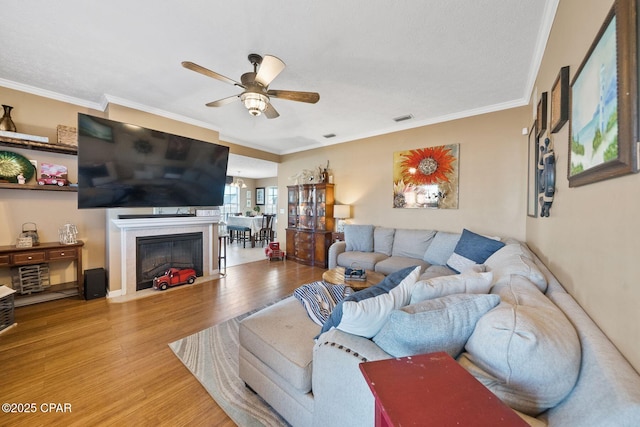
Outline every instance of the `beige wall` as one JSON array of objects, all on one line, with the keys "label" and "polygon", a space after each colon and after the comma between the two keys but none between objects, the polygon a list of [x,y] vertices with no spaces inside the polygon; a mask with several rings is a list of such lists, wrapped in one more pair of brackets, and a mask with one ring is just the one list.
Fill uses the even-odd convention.
[{"label": "beige wall", "polygon": [[[286,212],[286,186],[295,183],[288,178],[304,169],[312,169],[329,164],[334,177],[336,202],[353,206],[351,223],[416,228],[428,228],[459,232],[465,227],[480,233],[525,238],[527,137],[522,135],[522,128],[528,126],[530,110],[526,107],[514,109],[423,127],[284,156],[279,168],[279,210]],[[393,177],[393,153],[397,151],[448,144],[460,144],[460,169],[459,208],[454,210],[414,209],[393,209]],[[287,221],[285,215],[281,213],[278,227],[279,235],[283,236]]]},{"label": "beige wall", "polygon": [[[0,189],[0,245],[13,245],[20,232],[23,222],[33,222],[37,223],[39,238],[43,241],[58,241],[58,228],[68,222],[75,223],[79,232],[79,238],[85,242],[83,253],[84,268],[105,267],[105,241],[104,210],[77,210],[77,194],[72,192],[34,191],[11,189]],[[73,105],[0,87],[0,103],[14,106],[12,117],[16,125],[18,132],[48,137],[51,142],[57,141],[56,129],[58,124],[76,126],[78,112],[100,115],[101,113]],[[77,179],[77,161],[75,156],[29,150],[0,147],[0,150],[16,152],[31,160],[61,164],[69,168],[69,177],[74,183]],[[75,280],[75,271],[72,264],[56,263],[51,266],[51,283],[57,283]],[[0,284],[10,284],[10,273],[8,269],[0,269]]]},{"label": "beige wall", "polygon": [[[636,259],[640,251],[640,176],[633,175],[569,190],[566,175],[568,125],[553,137],[558,159],[556,198],[549,218],[527,218],[526,212],[527,139],[520,130],[531,125],[533,107],[528,106],[351,142],[282,157],[278,172],[279,208],[286,212],[286,186],[293,183],[287,178],[303,169],[310,169],[330,163],[336,185],[336,199],[340,203],[353,205],[354,223],[459,231],[464,227],[483,233],[525,239],[636,368],[640,369],[640,324],[637,313],[640,306],[640,265]],[[0,190],[0,244],[12,244],[25,221],[36,221],[43,239],[56,240],[58,227],[68,221],[76,223],[82,239],[86,241],[84,268],[104,267],[105,214],[103,210],[77,211],[75,194],[38,191]],[[392,208],[392,156],[394,151],[456,143],[460,144],[460,197],[458,210],[412,210]],[[536,83],[539,92],[549,91],[561,66],[570,65],[572,77],[592,42],[613,0],[561,0],[550,38]],[[12,115],[20,131],[55,138],[56,124],[74,125],[77,111],[88,112],[79,107],[6,89],[0,88],[0,102],[16,107]],[[161,119],[142,117],[143,124],[175,133],[204,131]],[[231,146],[232,152],[278,162],[280,157],[224,143]],[[139,118],[136,112],[111,107],[111,118],[131,122]],[[27,157],[73,163],[67,156],[28,151]],[[279,214],[279,234],[284,242],[286,218]]]},{"label": "beige wall", "polygon": [[[85,242],[83,253],[83,269],[107,267],[107,256],[119,257],[119,253],[107,254],[106,239],[109,228],[105,209],[77,210],[77,193],[69,192],[33,191],[10,189],[0,189],[0,245],[13,245],[25,222],[36,222],[41,241],[58,241],[58,228],[68,222],[76,224],[79,232],[79,238]],[[48,137],[50,142],[57,141],[57,125],[77,126],[77,113],[81,112],[116,120],[140,125],[145,127],[229,146],[232,152],[272,161],[279,161],[279,156],[225,142],[220,142],[216,131],[202,128],[113,104],[104,112],[92,110],[75,105],[14,90],[0,87],[0,103],[14,106],[12,117],[19,132],[28,134]],[[29,159],[65,165],[69,170],[69,180],[77,183],[77,158],[74,156],[23,149],[0,147],[0,149],[20,153]],[[57,283],[75,280],[75,270],[72,264],[56,263],[51,265],[51,283]],[[11,280],[9,269],[0,269],[0,284],[9,284]],[[109,271],[110,277],[119,277],[119,271]],[[129,212],[143,212],[151,209],[137,209]],[[116,285],[109,290],[116,291],[120,287]],[[118,213],[111,212],[111,218]]]},{"label": "beige wall", "polygon": [[[640,253],[640,176],[636,174],[575,188],[568,188],[567,171],[568,135],[569,127],[567,123],[558,134],[552,135],[558,159],[557,174],[557,191],[550,218],[527,219],[527,240],[559,279],[634,366],[640,371],[640,264],[637,259]],[[596,0],[561,0],[549,42],[536,83],[539,92],[549,91],[561,66],[569,65],[572,80],[614,1]]]}]

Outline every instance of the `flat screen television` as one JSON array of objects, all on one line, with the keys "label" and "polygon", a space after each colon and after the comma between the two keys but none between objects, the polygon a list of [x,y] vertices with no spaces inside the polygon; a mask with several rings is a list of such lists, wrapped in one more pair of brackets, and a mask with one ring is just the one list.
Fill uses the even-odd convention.
[{"label": "flat screen television", "polygon": [[180,207],[219,206],[223,205],[229,150],[224,146],[79,113],[78,118],[78,208],[155,207]]}]

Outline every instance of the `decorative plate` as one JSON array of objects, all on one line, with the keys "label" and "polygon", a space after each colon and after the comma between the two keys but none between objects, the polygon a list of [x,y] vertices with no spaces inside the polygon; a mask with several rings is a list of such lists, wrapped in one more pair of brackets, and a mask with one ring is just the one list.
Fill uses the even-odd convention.
[{"label": "decorative plate", "polygon": [[25,178],[25,181],[29,181],[33,176],[35,172],[35,168],[28,159],[21,155],[13,152],[0,151],[0,180],[8,181],[12,183],[18,183],[18,176],[21,175]]}]

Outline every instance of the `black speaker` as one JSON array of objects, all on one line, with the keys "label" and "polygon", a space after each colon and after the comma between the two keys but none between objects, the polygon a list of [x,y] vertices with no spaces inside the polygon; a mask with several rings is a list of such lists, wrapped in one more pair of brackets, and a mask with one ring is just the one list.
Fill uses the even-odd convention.
[{"label": "black speaker", "polygon": [[85,270],[84,275],[84,296],[86,300],[89,300],[98,298],[102,298],[106,296],[107,281],[106,280],[106,272],[104,268],[95,268],[91,269]]}]

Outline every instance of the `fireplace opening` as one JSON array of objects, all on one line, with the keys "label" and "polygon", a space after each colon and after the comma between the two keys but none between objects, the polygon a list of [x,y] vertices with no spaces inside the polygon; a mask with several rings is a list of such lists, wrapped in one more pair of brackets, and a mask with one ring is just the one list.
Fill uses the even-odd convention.
[{"label": "fireplace opening", "polygon": [[194,268],[197,277],[203,276],[203,237],[201,232],[189,233],[153,236],[136,237],[136,291],[152,287],[153,278],[162,274],[171,267],[180,268]]}]

